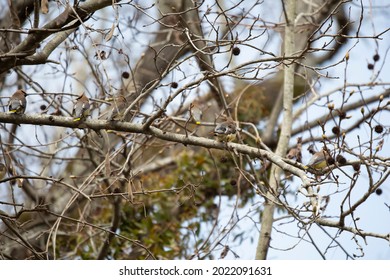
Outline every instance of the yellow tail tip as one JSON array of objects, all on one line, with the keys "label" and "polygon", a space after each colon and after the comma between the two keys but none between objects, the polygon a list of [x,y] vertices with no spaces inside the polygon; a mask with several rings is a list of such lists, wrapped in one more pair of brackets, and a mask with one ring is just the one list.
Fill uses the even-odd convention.
[{"label": "yellow tail tip", "polygon": [[82,119],[80,118],[77,118],[73,119],[74,122],[79,121]]},{"label": "yellow tail tip", "polygon": [[200,125],[201,123],[202,122],[196,121],[196,125]]}]

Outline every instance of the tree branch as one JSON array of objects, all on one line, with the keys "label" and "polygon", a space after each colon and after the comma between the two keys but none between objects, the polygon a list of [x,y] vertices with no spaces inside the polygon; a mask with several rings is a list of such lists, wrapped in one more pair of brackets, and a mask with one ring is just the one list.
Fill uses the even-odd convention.
[{"label": "tree branch", "polygon": [[304,187],[311,185],[311,182],[304,171],[285,162],[285,160],[282,156],[278,156],[271,152],[247,145],[235,143],[224,143],[207,138],[181,134],[164,131],[158,128],[151,126],[145,129],[143,125],[126,122],[116,122],[104,120],[87,120],[84,122],[74,122],[72,117],[67,117],[47,115],[40,115],[36,114],[15,116],[10,114],[0,112],[0,122],[6,123],[21,124],[42,125],[84,129],[88,128],[95,131],[104,130],[112,130],[131,133],[138,133],[152,135],[160,139],[168,141],[207,148],[222,150],[228,149],[240,153],[248,155],[253,158],[266,158],[284,170],[288,171],[297,176],[301,179]]},{"label": "tree branch", "polygon": [[[262,215],[262,225],[256,252],[256,259],[266,259],[270,244],[275,206],[272,198],[275,196],[278,197],[280,192],[280,178],[282,171],[278,165],[273,164],[270,173],[270,190],[267,191],[265,205]],[[283,121],[279,140],[275,154],[283,158],[287,152],[289,141],[291,136],[292,122],[292,111],[294,87],[294,66],[285,64],[284,71],[283,104]],[[295,15],[296,11],[295,0],[288,0],[283,3],[286,3],[286,10],[285,14],[286,22],[284,44],[284,54],[288,56],[293,54],[295,50],[294,37],[295,33],[294,29]]]}]

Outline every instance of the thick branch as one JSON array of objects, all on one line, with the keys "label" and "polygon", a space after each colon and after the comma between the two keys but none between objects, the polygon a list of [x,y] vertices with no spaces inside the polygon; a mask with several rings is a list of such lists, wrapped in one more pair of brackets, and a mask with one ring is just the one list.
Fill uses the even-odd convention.
[{"label": "thick branch", "polygon": [[214,140],[202,137],[198,137],[182,134],[167,132],[152,126],[145,130],[143,125],[126,122],[115,122],[104,120],[88,120],[82,123],[73,121],[73,118],[69,117],[65,117],[48,115],[37,115],[39,114],[17,116],[5,113],[0,113],[0,122],[7,123],[21,124],[42,125],[84,129],[88,128],[95,131],[104,130],[112,130],[133,133],[148,134],[163,140],[179,143],[186,145],[200,146],[205,148],[209,148],[223,150],[227,149],[251,156],[253,158],[266,158],[284,170],[289,172],[301,178],[304,187],[308,187],[311,183],[304,171],[285,162],[283,157],[275,155],[274,153],[254,147],[242,144],[234,143],[224,143]]},{"label": "thick branch", "polygon": [[[271,238],[271,235],[275,205],[272,198],[276,195],[278,197],[280,187],[279,182],[282,171],[277,165],[272,165],[270,173],[270,190],[267,192],[265,206],[263,213],[263,220],[256,253],[256,259],[266,259]],[[292,110],[294,86],[294,69],[293,65],[285,65],[284,70],[283,115],[283,121],[279,140],[276,151],[276,156],[284,157],[287,152],[289,141],[291,136],[292,122]],[[285,1],[286,5],[286,10],[285,14],[286,22],[284,44],[284,54],[288,56],[293,54],[295,46],[294,41],[294,30],[295,12],[296,8],[295,4],[295,0]]]}]

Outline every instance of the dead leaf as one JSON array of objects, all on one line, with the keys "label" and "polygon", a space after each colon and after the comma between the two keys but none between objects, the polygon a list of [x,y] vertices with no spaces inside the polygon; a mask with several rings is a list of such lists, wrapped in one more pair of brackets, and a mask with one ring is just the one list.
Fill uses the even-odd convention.
[{"label": "dead leaf", "polygon": [[114,22],[109,32],[106,34],[105,39],[107,42],[110,41],[114,33],[116,26],[116,25]]},{"label": "dead leaf", "polygon": [[222,251],[220,255],[220,259],[224,259],[227,255],[230,249],[228,245],[226,245]]},{"label": "dead leaf", "polygon": [[43,14],[47,14],[49,11],[48,4],[48,0],[41,0],[41,11]]}]

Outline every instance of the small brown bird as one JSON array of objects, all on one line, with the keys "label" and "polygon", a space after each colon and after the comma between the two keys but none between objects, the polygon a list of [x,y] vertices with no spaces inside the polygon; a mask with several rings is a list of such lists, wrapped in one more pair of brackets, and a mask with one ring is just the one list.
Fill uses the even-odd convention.
[{"label": "small brown bird", "polygon": [[74,105],[72,114],[74,118],[73,121],[77,121],[84,120],[89,116],[90,112],[90,105],[88,97],[83,93],[77,98],[75,99],[77,100],[76,103]]},{"label": "small brown bird", "polygon": [[126,111],[127,106],[127,102],[126,98],[122,95],[120,95],[114,99],[112,103],[110,111],[107,119],[111,121],[119,121],[123,120],[125,111]]},{"label": "small brown bird", "polygon": [[0,180],[1,180],[5,177],[6,173],[7,170],[5,165],[2,163],[0,163]]},{"label": "small brown bird", "polygon": [[301,162],[302,160],[302,154],[300,149],[296,148],[291,148],[293,149],[290,149],[286,156],[289,159],[294,159],[298,162]]},{"label": "small brown bird", "polygon": [[231,119],[227,119],[229,120],[217,124],[214,130],[214,136],[216,136],[218,140],[218,141],[225,142],[230,142],[235,140],[236,139],[237,129],[235,122]]},{"label": "small brown bird", "polygon": [[27,95],[25,91],[20,89],[21,90],[18,90],[10,97],[8,105],[9,109],[9,113],[14,114],[20,115],[24,114],[26,107],[27,103],[26,98]]},{"label": "small brown bird", "polygon": [[300,136],[297,140],[297,146],[295,148],[291,148],[287,154],[286,157],[289,159],[294,159],[298,162],[301,163],[302,161],[302,139]]}]

